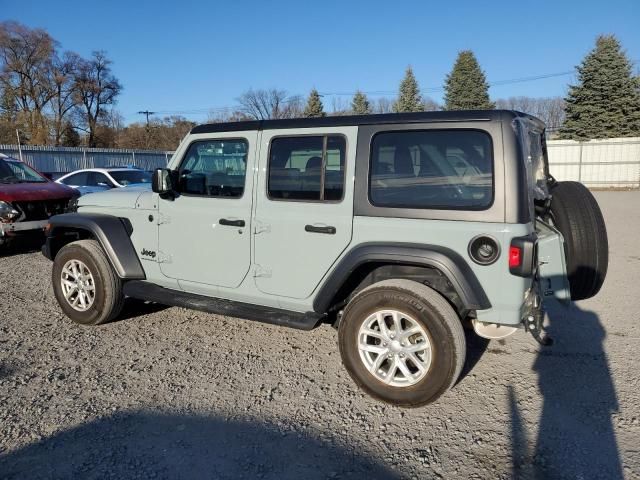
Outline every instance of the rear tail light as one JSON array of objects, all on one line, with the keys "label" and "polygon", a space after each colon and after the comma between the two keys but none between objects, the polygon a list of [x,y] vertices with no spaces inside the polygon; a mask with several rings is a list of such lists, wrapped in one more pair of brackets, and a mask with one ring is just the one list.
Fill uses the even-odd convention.
[{"label": "rear tail light", "polygon": [[509,265],[510,269],[516,268],[521,266],[522,262],[523,252],[521,247],[511,245],[509,252]]},{"label": "rear tail light", "polygon": [[528,277],[533,275],[535,268],[535,247],[537,238],[534,234],[526,236],[513,238],[510,245],[508,259],[508,264],[510,273],[517,276]]}]

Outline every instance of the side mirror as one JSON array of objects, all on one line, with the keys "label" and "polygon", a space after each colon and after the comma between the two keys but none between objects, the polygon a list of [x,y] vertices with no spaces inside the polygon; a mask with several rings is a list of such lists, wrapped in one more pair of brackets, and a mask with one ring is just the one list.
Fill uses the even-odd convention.
[{"label": "side mirror", "polygon": [[161,195],[169,195],[174,192],[173,177],[171,170],[167,169],[158,168],[153,172],[152,181],[152,191]]}]

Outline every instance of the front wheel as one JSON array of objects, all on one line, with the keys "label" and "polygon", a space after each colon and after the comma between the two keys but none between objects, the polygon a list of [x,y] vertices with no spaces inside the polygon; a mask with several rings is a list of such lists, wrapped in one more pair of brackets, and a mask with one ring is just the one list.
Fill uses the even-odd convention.
[{"label": "front wheel", "polygon": [[52,274],[52,278],[54,294],[61,308],[67,316],[77,323],[84,325],[98,325],[112,320],[118,316],[122,309],[124,298],[122,290],[122,280],[117,276],[101,246],[94,240],[80,240],[66,245],[59,251],[54,260]]},{"label": "front wheel", "polygon": [[366,392],[377,399],[400,406],[416,407],[435,401],[451,387],[459,377],[465,359],[466,347],[463,328],[459,317],[447,301],[438,293],[425,285],[407,280],[387,280],[373,285],[356,294],[346,307],[339,326],[339,346],[344,365],[355,382]]}]

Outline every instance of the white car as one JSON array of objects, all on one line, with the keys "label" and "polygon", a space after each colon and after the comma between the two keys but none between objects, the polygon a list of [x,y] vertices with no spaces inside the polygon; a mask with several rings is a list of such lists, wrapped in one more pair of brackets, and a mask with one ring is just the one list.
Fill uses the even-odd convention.
[{"label": "white car", "polygon": [[150,187],[151,183],[151,173],[134,167],[115,167],[111,168],[95,168],[78,170],[65,175],[56,180],[56,182],[69,186],[79,191],[82,195],[107,190],[113,188],[117,188],[133,186],[145,186]]}]

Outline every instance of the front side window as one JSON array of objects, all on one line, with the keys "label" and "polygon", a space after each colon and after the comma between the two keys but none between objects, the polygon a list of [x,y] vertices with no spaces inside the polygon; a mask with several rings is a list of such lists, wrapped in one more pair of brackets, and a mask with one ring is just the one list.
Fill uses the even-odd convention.
[{"label": "front side window", "polygon": [[92,186],[109,187],[109,188],[113,187],[112,183],[109,180],[105,175],[99,172],[89,172],[87,179],[86,186]]},{"label": "front side window", "polygon": [[247,141],[242,139],[220,139],[195,142],[191,144],[179,168],[179,192],[186,194],[219,197],[239,198],[243,196],[245,182],[248,147]]},{"label": "front side window", "polygon": [[346,146],[346,141],[344,137],[336,135],[320,136],[280,137],[274,138],[271,143],[269,160],[268,187],[269,198],[285,200],[329,201],[339,201],[343,198]]},{"label": "front side window", "polygon": [[131,169],[132,170],[120,171],[113,171],[109,172],[115,181],[122,186],[126,186],[134,184],[146,184],[151,183],[151,179],[152,177],[151,173],[143,170]]},{"label": "front side window", "polygon": [[373,139],[371,149],[371,160],[369,176],[369,195],[371,203],[376,206],[398,208],[442,209],[460,209],[479,210],[488,208],[493,202],[493,162],[491,137],[485,132],[470,130],[430,130],[426,131],[398,131],[379,133]]},{"label": "front side window", "polygon": [[88,185],[88,172],[79,172],[68,177],[60,182],[70,186],[84,186]]}]

